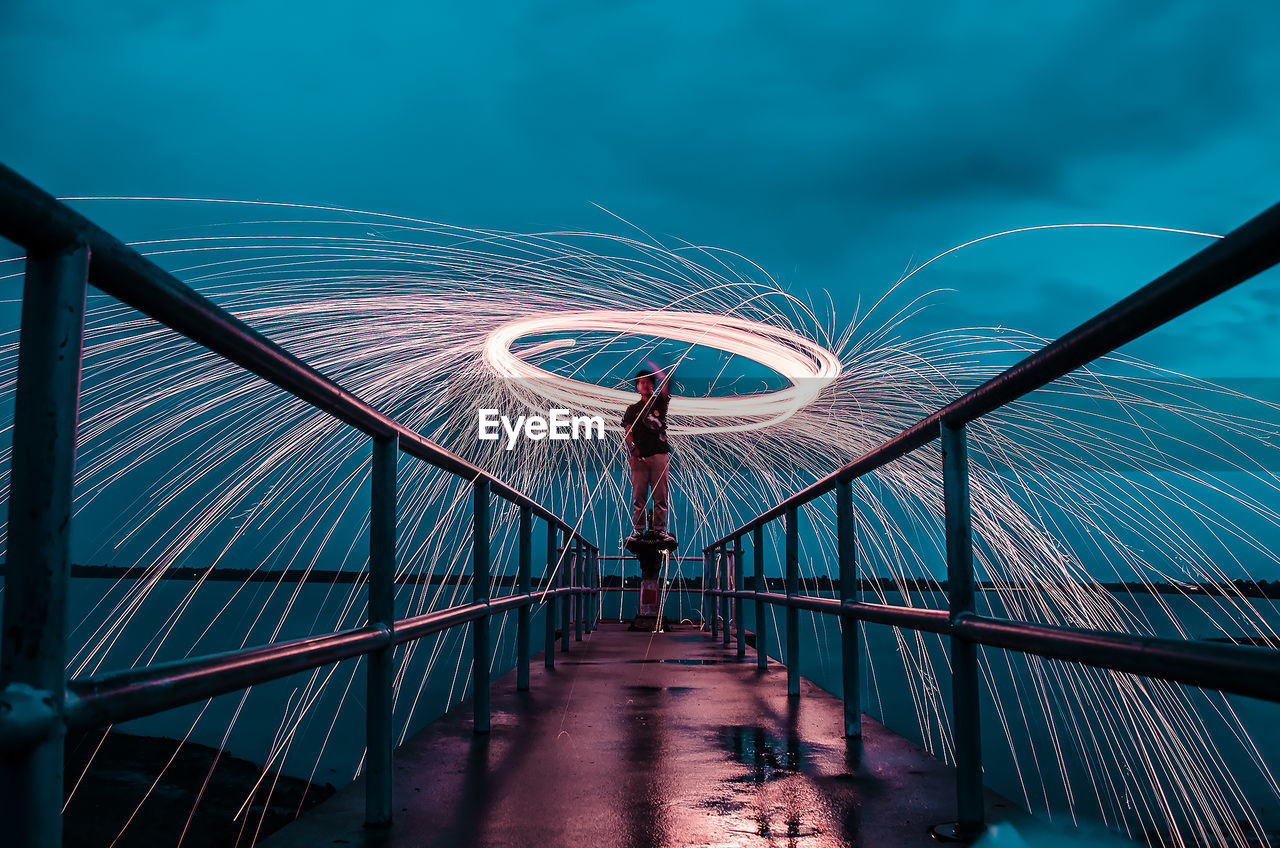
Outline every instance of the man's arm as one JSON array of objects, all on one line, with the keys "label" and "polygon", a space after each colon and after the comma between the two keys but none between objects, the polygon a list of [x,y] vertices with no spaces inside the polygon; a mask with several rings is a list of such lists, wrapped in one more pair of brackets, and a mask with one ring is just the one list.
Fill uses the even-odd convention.
[{"label": "man's arm", "polygon": [[651,361],[646,361],[646,363],[653,371],[653,378],[656,389],[656,393],[664,397],[669,397],[671,390],[671,376],[663,369]]}]

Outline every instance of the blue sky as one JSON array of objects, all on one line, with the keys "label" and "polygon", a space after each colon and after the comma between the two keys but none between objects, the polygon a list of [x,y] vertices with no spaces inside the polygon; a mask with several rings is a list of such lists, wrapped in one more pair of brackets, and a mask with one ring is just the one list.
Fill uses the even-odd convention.
[{"label": "blue sky", "polygon": [[[126,2],[8,0],[0,10],[0,160],[59,195],[184,195],[334,204],[416,216],[461,225],[522,230],[572,228],[618,231],[621,225],[592,206],[597,203],[653,232],[738,251],[759,262],[789,288],[822,300],[828,290],[846,316],[858,297],[877,297],[909,264],[991,231],[1038,224],[1107,221],[1225,232],[1280,199],[1280,114],[1275,95],[1280,74],[1280,6],[1261,3],[876,4],[728,2],[526,3]],[[919,329],[997,324],[1056,336],[1204,245],[1198,238],[1148,233],[1071,231],[1012,236],[950,257],[917,278],[921,289],[948,288]],[[1199,375],[1270,377],[1280,356],[1280,282],[1273,273],[1134,347],[1133,352]],[[145,238],[167,225],[165,209],[90,211],[125,239]]]},{"label": "blue sky", "polygon": [[[197,196],[338,205],[484,228],[625,231],[600,205],[655,234],[735,250],[758,262],[787,287],[852,317],[856,302],[876,299],[910,265],[986,233],[1047,223],[1110,222],[1225,232],[1280,200],[1280,5],[1267,3],[987,3],[567,2],[467,4],[129,0],[115,3],[0,1],[0,160],[57,195]],[[914,290],[949,289],[913,327],[919,332],[980,324],[1057,336],[1206,245],[1204,239],[1160,233],[1074,230],[1024,234],[985,243],[948,257],[913,279]],[[1280,276],[1272,271],[1129,348],[1163,366],[1215,379],[1246,378],[1272,398],[1280,355]],[[88,213],[127,241],[152,237],[174,225],[170,207],[88,205]]]}]

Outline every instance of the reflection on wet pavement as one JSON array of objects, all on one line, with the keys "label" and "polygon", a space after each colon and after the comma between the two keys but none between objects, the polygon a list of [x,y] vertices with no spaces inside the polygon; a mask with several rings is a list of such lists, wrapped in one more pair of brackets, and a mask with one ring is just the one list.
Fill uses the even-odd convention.
[{"label": "reflection on wet pavement", "polygon": [[737,761],[753,768],[751,774],[742,779],[760,783],[790,773],[801,771],[803,757],[800,739],[791,735],[784,741],[771,736],[763,727],[732,726],[726,729],[725,734],[728,739],[728,746]]},{"label": "reflection on wet pavement", "polygon": [[811,781],[804,775],[807,759],[803,743],[796,735],[778,736],[762,726],[730,725],[719,730],[720,748],[729,755],[728,760],[743,767],[725,773],[698,805],[704,815],[711,811],[722,826],[723,840],[708,844],[731,846],[795,846],[825,843],[816,839],[823,831],[827,810]]},{"label": "reflection on wet pavement", "polygon": [[803,680],[801,698],[787,697],[785,675],[775,666],[763,672],[697,631],[652,637],[627,631],[624,623],[605,623],[549,669],[533,664],[529,692],[516,692],[510,674],[494,682],[491,733],[475,735],[468,701],[396,751],[394,826],[384,830],[363,829],[364,786],[358,782],[268,840],[264,848],[314,848],[338,844],[354,848],[555,848],[560,845],[625,848],[936,848],[928,828],[954,816],[954,772],[867,717],[863,721],[865,749],[843,737],[843,704]]}]

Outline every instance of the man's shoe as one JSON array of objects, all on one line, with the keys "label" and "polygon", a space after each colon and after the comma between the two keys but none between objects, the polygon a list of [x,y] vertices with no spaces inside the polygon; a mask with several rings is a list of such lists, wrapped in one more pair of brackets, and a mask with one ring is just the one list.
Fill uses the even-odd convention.
[{"label": "man's shoe", "polygon": [[665,543],[673,543],[677,541],[675,536],[664,530],[658,531],[655,534],[660,542]]},{"label": "man's shoe", "polygon": [[625,539],[624,544],[631,544],[636,542],[640,540],[642,534],[638,531],[634,532]]}]

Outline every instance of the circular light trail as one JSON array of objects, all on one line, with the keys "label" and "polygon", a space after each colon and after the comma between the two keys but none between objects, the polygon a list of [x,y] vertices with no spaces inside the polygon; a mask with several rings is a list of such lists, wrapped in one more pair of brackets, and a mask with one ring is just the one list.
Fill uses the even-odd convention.
[{"label": "circular light trail", "polygon": [[490,333],[483,348],[483,359],[494,374],[554,405],[604,417],[608,426],[615,430],[625,408],[636,400],[635,393],[611,389],[550,372],[527,361],[528,355],[555,347],[572,346],[572,338],[537,345],[518,354],[512,351],[512,344],[527,336],[550,333],[601,332],[658,337],[709,347],[747,358],[772,370],[793,384],[788,388],[769,393],[712,397],[672,396],[669,408],[672,434],[735,432],[763,429],[781,423],[814,401],[821,391],[841,374],[840,360],[830,351],[795,333],[763,323],[721,314],[659,311],[640,313],[629,310],[594,310],[555,313],[507,322]]}]

